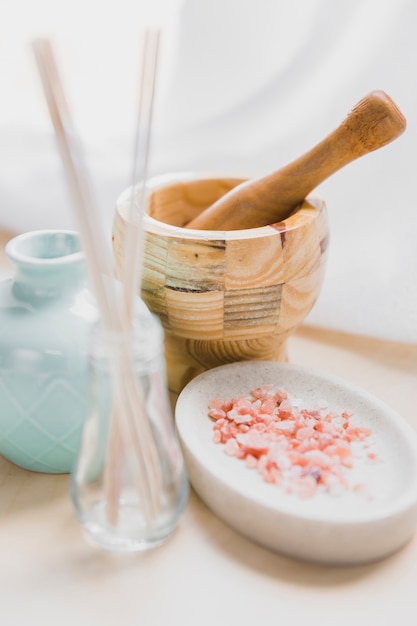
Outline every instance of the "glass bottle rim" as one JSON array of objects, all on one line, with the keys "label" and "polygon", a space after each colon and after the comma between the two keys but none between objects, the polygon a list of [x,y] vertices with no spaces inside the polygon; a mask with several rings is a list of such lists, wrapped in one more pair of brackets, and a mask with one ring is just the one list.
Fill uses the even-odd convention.
[{"label": "glass bottle rim", "polygon": [[82,249],[78,231],[62,229],[46,229],[42,230],[32,231],[18,235],[12,239],[6,244],[5,251],[9,259],[18,266],[40,266],[44,267],[57,266],[65,266],[84,261],[84,252]]}]

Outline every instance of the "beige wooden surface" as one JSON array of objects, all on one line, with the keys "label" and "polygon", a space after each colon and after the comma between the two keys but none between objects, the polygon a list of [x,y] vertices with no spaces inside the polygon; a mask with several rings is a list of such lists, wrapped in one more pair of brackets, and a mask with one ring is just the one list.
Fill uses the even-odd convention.
[{"label": "beige wooden surface", "polygon": [[[186,626],[274,624],[311,625],[415,625],[417,621],[417,536],[401,551],[385,560],[371,565],[347,568],[333,568],[298,562],[267,551],[244,538],[217,519],[193,493],[176,532],[163,546],[149,553],[125,556],[108,554],[89,545],[84,538],[70,501],[68,476],[51,476],[27,472],[0,458],[0,623],[9,626],[61,625]],[[417,347],[306,327],[289,340],[290,361],[341,376],[363,387],[387,402],[417,428]],[[0,265],[4,271],[5,261],[1,256]]]}]

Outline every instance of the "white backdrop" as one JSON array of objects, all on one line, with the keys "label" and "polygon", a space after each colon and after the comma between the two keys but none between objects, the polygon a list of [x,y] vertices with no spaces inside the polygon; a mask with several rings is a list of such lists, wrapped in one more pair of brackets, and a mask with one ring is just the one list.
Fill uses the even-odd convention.
[{"label": "white backdrop", "polygon": [[417,136],[417,4],[411,0],[127,0],[60,0],[0,0],[0,70],[3,90],[0,102],[0,226],[18,231],[74,226],[62,169],[29,46],[31,37],[49,35],[54,43],[77,127],[82,135],[103,218],[110,229],[116,197],[130,182],[141,28],[147,24],[160,24],[163,30],[150,173],[186,170],[258,175],[277,169],[313,146],[336,127],[358,100],[374,89],[383,89],[392,96],[408,119],[407,133],[390,145],[351,164],[321,185],[319,191],[328,204],[331,230],[330,258],[324,289],[309,319],[309,323],[396,340],[417,342],[417,203],[415,195]]}]

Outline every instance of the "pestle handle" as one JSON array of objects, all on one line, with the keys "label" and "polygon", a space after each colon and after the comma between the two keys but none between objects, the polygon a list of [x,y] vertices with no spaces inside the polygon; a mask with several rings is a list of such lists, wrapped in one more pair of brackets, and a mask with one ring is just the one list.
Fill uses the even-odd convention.
[{"label": "pestle handle", "polygon": [[232,230],[258,227],[279,222],[286,218],[305,198],[310,192],[331,175],[354,160],[389,143],[396,138],[405,130],[406,120],[394,101],[383,91],[374,91],[360,101],[348,115],[338,128],[308,152],[276,172],[254,180],[250,180],[236,187],[226,194],[186,225],[186,228],[209,230]]}]

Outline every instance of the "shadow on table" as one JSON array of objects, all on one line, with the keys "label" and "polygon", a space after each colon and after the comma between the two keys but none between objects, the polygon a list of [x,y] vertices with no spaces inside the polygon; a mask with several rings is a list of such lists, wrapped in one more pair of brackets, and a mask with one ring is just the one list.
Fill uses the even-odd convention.
[{"label": "shadow on table", "polygon": [[303,561],[273,552],[248,539],[227,525],[210,511],[197,495],[193,491],[192,496],[196,501],[193,511],[195,522],[206,535],[206,539],[217,549],[227,554],[229,558],[239,562],[240,566],[257,571],[260,575],[296,585],[323,587],[342,585],[372,575],[376,568],[384,567],[392,560],[401,555],[401,550],[395,554],[382,560],[368,564],[354,566],[350,565],[340,566],[321,564]]}]

